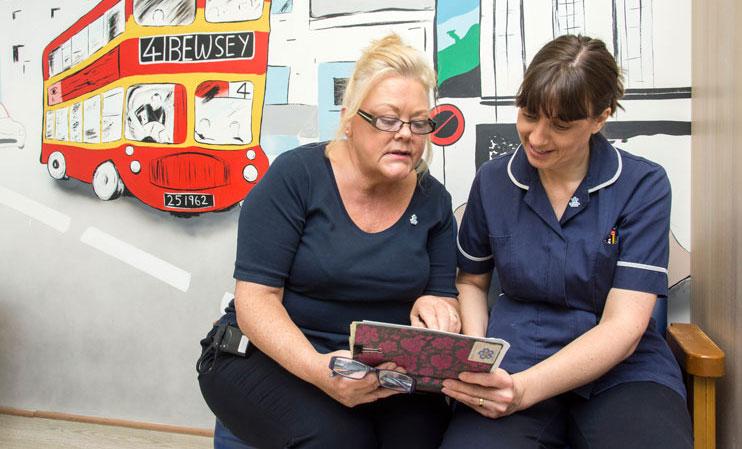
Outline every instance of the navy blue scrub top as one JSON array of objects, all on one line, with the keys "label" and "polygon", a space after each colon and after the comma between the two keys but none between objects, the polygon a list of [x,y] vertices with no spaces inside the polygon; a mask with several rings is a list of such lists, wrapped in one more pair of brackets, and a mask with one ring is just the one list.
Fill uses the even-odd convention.
[{"label": "navy blue scrub top", "polygon": [[[331,165],[324,153],[326,144],[317,142],[278,155],[265,176],[244,201],[240,216],[234,278],[284,289],[283,304],[291,318],[317,350],[324,353],[349,348],[349,326],[353,320],[371,320],[410,325],[409,314],[414,301],[423,294],[456,298],[456,228],[449,195],[441,183],[428,174],[421,177],[406,210],[397,222],[382,232],[368,233],[358,228],[348,215],[340,197]],[[227,308],[227,320],[236,323],[234,307]]]},{"label": "navy blue scrub top", "polygon": [[[614,287],[666,296],[671,194],[669,181],[662,166],[615,148],[600,133],[591,137],[588,173],[571,199],[561,219],[557,219],[535,168],[530,165],[522,148],[489,161],[480,168],[474,181],[458,236],[458,265],[462,271],[474,274],[488,273],[496,268],[503,292],[492,308],[486,335],[506,339],[512,345],[501,366],[510,373],[524,370],[547,358],[596,325],[600,320],[609,290]],[[685,390],[678,365],[652,318],[634,353],[599,379],[574,391],[588,398],[618,384],[634,381],[653,381],[669,387],[685,397]]]}]

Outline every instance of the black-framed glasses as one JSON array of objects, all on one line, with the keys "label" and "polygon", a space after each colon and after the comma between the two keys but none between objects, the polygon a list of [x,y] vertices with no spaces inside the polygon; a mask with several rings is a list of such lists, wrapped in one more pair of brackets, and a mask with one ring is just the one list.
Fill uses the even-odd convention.
[{"label": "black-framed glasses", "polygon": [[386,132],[398,132],[405,124],[409,125],[410,131],[414,134],[423,135],[431,133],[436,129],[436,123],[431,119],[427,119],[404,121],[396,117],[386,116],[374,116],[360,109],[357,112],[358,115],[377,129]]},{"label": "black-framed glasses", "polygon": [[413,393],[415,390],[416,380],[412,377],[406,374],[392,370],[378,369],[347,357],[333,356],[330,361],[331,376],[338,375],[351,379],[358,380],[362,379],[367,373],[374,372],[377,376],[379,382],[382,387],[406,393]]}]

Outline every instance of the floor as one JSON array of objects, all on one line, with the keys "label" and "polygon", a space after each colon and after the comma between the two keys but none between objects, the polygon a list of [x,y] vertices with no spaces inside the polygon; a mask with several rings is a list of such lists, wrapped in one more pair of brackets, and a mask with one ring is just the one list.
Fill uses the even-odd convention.
[{"label": "floor", "polygon": [[0,448],[7,449],[143,449],[160,448],[183,449],[209,449],[213,447],[212,439],[205,437],[92,424],[37,418],[31,418],[0,414]]}]

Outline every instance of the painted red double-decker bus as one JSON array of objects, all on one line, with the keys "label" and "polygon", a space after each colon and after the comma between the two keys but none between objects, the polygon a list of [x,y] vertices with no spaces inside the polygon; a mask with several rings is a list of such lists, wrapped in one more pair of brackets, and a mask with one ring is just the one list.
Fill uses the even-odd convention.
[{"label": "painted red double-decker bus", "polygon": [[270,0],[104,0],[48,45],[43,52],[44,116],[41,161],[54,179],[74,178],[91,184],[96,195],[104,201],[116,198],[126,190],[149,206],[166,211],[189,214],[226,209],[242,200],[268,169],[269,162],[259,144],[267,65]]}]

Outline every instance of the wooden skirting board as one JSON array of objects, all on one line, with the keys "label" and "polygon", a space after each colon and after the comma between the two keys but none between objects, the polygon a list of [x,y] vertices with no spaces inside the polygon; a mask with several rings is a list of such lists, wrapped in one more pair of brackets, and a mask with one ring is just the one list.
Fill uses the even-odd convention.
[{"label": "wooden skirting board", "polygon": [[30,410],[6,407],[0,406],[0,414],[5,414],[25,417],[50,419],[114,426],[156,431],[185,434],[208,437],[213,437],[213,429],[206,429],[186,427],[163,424],[142,422],[110,418],[95,417],[48,411]]}]

